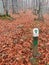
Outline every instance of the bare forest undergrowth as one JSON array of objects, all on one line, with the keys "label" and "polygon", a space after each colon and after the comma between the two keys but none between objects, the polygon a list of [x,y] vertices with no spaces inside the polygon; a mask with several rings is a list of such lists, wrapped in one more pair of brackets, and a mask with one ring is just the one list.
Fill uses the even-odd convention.
[{"label": "bare forest undergrowth", "polygon": [[[44,22],[42,21],[38,22],[40,21],[34,21],[34,18],[36,18],[35,14],[34,16],[33,13],[30,11],[28,11],[24,13],[21,12],[20,14],[11,15],[14,17],[14,20],[7,20],[3,19],[5,20],[1,19],[0,20],[0,65],[31,65],[30,58],[31,58],[33,53],[32,52],[31,46],[32,48],[31,43],[32,45],[32,36],[33,38],[32,32],[33,28],[38,27],[40,31],[38,45],[38,52],[41,54],[40,57],[37,57],[37,64],[40,65],[49,65],[49,17],[46,13],[46,15],[44,15]],[[33,65],[35,65],[34,62]]]}]

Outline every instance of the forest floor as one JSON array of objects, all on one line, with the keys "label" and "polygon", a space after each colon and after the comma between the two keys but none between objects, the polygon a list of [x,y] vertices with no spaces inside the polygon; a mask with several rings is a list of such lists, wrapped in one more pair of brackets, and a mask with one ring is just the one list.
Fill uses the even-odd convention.
[{"label": "forest floor", "polygon": [[[28,11],[23,13],[22,12],[19,14],[12,15],[14,18],[14,20],[0,19],[0,65],[49,65],[49,17],[46,13],[44,16],[44,21],[36,21],[33,19],[37,17],[34,15],[33,14],[31,11]],[[32,40],[33,36],[32,33],[33,35],[32,31],[34,27],[35,28],[36,27],[38,27],[40,31],[39,35],[38,46],[38,52],[41,54],[38,58],[37,56],[37,61],[33,60],[33,62],[32,60],[33,64],[31,64],[30,59],[32,57],[33,53],[31,47],[33,46],[31,46],[33,42],[32,43],[33,38]]]}]

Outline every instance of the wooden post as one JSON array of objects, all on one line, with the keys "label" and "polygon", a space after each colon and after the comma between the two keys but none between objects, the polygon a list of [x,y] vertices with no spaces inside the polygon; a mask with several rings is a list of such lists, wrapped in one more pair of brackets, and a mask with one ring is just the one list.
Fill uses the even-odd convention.
[{"label": "wooden post", "polygon": [[39,30],[38,28],[34,28],[33,31],[33,56],[36,56],[38,52],[38,42]]}]

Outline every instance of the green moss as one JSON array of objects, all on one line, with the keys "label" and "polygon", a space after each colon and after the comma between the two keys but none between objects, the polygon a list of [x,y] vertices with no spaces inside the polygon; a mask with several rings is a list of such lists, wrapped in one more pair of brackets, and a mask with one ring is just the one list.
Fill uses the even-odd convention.
[{"label": "green moss", "polygon": [[4,19],[13,20],[13,19],[14,18],[9,15],[0,15],[0,19]]},{"label": "green moss", "polygon": [[0,15],[0,17],[12,17],[9,15]]}]

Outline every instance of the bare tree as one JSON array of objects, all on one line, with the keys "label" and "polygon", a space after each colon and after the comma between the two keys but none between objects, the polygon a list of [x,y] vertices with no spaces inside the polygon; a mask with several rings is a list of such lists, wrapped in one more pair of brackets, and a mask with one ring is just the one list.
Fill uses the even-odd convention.
[{"label": "bare tree", "polygon": [[4,10],[5,9],[4,0],[2,0],[3,6]]},{"label": "bare tree", "polygon": [[6,14],[8,17],[8,0],[6,0],[5,4],[6,10]]},{"label": "bare tree", "polygon": [[43,20],[42,9],[42,2],[40,2],[40,0],[39,1],[39,10],[37,10],[38,18],[38,20]]},{"label": "bare tree", "polygon": [[7,16],[8,16],[8,0],[2,0],[4,10]]},{"label": "bare tree", "polygon": [[35,12],[34,13],[38,16],[38,20],[43,20],[42,8],[43,7],[42,3],[43,5],[43,1],[41,0],[35,0],[35,11],[34,9]]},{"label": "bare tree", "polygon": [[18,13],[18,1],[16,0],[12,0],[12,7],[13,13]]},{"label": "bare tree", "polygon": [[[38,17],[42,17],[41,18],[43,17],[42,12],[48,12],[49,2],[48,4],[49,0],[10,0],[12,1],[8,0],[2,0],[4,10],[7,16],[8,14],[9,9],[8,9],[11,5],[13,13],[17,13],[21,10],[23,9],[23,11],[26,11],[27,9],[31,9],[32,6],[32,10],[34,10],[34,13],[38,15]],[[44,6],[43,8],[43,3],[45,3],[46,9]],[[10,4],[9,6],[9,2],[13,4],[12,5]],[[46,3],[47,1],[47,5]]]},{"label": "bare tree", "polygon": [[15,12],[14,7],[13,0],[12,1],[12,8],[14,14]]}]

